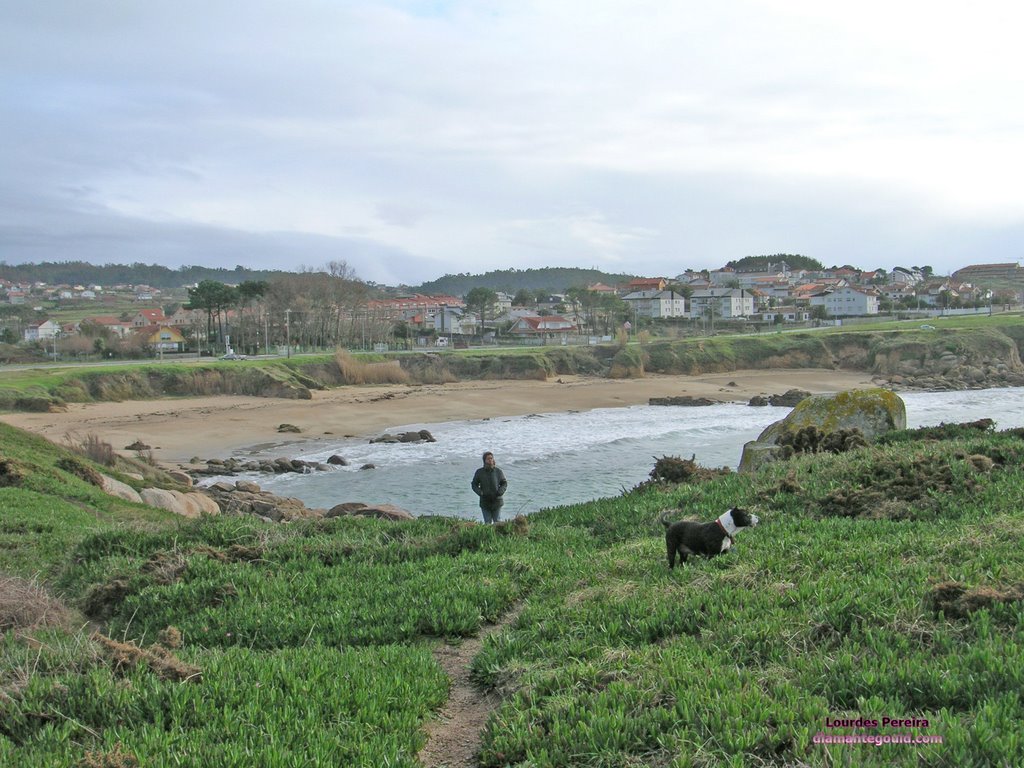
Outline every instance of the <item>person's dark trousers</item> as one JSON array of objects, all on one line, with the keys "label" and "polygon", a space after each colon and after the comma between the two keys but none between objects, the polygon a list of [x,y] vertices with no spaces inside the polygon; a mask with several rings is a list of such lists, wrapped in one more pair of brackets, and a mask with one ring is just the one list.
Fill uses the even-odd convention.
[{"label": "person's dark trousers", "polygon": [[500,522],[500,518],[501,506],[490,508],[481,504],[481,510],[483,515],[484,523],[489,524]]}]

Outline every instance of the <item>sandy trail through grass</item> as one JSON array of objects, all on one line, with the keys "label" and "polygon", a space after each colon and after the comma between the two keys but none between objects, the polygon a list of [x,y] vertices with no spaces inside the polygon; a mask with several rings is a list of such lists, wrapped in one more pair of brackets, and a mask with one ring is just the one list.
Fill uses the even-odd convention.
[{"label": "sandy trail through grass", "polygon": [[470,768],[477,765],[476,757],[481,744],[481,734],[488,718],[501,702],[501,698],[494,690],[484,690],[470,680],[470,664],[482,647],[484,640],[491,635],[515,623],[522,609],[521,604],[502,616],[497,623],[485,626],[477,637],[464,639],[456,645],[445,643],[435,649],[434,656],[451,681],[448,700],[435,719],[426,726],[427,742],[418,756],[425,768]]}]

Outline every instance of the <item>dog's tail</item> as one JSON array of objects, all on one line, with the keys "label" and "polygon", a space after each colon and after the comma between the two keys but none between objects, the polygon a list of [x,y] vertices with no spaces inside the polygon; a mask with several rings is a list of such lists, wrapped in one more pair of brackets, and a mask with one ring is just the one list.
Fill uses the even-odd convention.
[{"label": "dog's tail", "polygon": [[660,521],[663,526],[667,528],[672,524],[667,518],[669,511],[664,511],[660,518]]}]

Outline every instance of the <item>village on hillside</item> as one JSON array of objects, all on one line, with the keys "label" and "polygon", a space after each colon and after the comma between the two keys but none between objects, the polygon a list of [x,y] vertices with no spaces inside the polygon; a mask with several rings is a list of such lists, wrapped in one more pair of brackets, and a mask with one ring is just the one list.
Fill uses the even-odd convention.
[{"label": "village on hillside", "polygon": [[923,316],[1008,309],[1023,304],[1024,271],[1018,263],[982,264],[965,267],[948,276],[935,276],[928,267],[862,271],[846,267],[819,270],[793,269],[783,260],[751,271],[729,267],[664,277],[639,277],[617,285],[598,283],[566,289],[563,293],[521,290],[513,294],[480,288],[461,296],[411,294],[373,298],[373,293],[346,292],[337,300],[319,300],[297,293],[264,296],[265,283],[216,305],[200,305],[191,286],[172,292],[141,285],[104,286],[20,284],[0,279],[0,342],[53,358],[123,358],[204,353],[234,359],[245,356],[323,350],[343,346],[381,351],[394,348],[468,346],[473,343],[546,344],[593,343],[643,329],[652,336],[836,324],[887,314]]}]

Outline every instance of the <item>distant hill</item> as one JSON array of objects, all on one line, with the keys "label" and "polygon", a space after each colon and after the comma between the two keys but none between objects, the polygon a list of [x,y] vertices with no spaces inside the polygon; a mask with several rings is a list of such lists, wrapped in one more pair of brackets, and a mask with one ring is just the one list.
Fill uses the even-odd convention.
[{"label": "distant hill", "polygon": [[286,274],[286,271],[251,270],[238,265],[233,269],[186,266],[174,269],[154,264],[149,265],[140,263],[96,265],[84,262],[70,261],[12,265],[0,261],[0,278],[16,282],[43,282],[49,284],[73,284],[111,286],[120,284],[145,285],[162,289],[177,288],[207,280],[213,280],[224,283],[235,284],[245,281],[267,280],[276,275]]},{"label": "distant hill", "polygon": [[953,272],[951,277],[955,280],[972,283],[978,286],[997,292],[1012,292],[1019,295],[1024,289],[1024,269],[1016,262],[1009,263],[969,265]]},{"label": "distant hill", "polygon": [[741,271],[753,271],[767,269],[770,264],[777,264],[785,261],[792,270],[800,270],[819,271],[824,269],[823,263],[815,259],[797,254],[774,254],[772,255],[748,256],[737,260],[729,261],[725,266]]},{"label": "distant hill", "polygon": [[556,293],[563,292],[570,287],[585,286],[599,282],[612,286],[633,279],[636,275],[623,273],[619,274],[608,273],[601,270],[563,267],[548,267],[522,270],[517,269],[497,270],[478,275],[464,274],[449,274],[435,280],[410,288],[424,294],[438,294],[462,296],[474,288],[481,287],[512,294],[521,289],[532,290],[545,290]]}]

